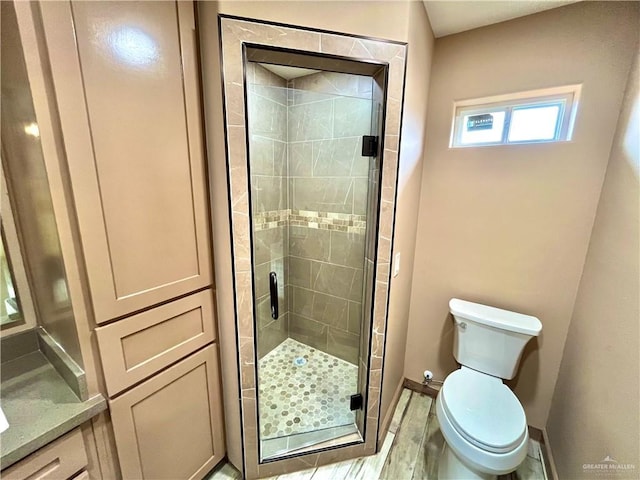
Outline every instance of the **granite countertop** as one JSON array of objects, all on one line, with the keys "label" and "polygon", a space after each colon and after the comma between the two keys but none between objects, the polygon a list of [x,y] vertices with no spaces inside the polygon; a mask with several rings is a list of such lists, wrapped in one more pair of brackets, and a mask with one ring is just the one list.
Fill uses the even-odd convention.
[{"label": "granite countertop", "polygon": [[9,429],[0,434],[0,469],[4,469],[88,420],[108,407],[105,398],[100,394],[81,402],[68,385],[40,351],[36,351],[1,364],[0,403],[9,423]]}]

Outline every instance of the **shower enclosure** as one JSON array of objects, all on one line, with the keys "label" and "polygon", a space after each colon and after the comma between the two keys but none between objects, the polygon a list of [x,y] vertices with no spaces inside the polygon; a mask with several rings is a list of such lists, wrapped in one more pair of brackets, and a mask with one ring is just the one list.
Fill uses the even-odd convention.
[{"label": "shower enclosure", "polygon": [[229,460],[249,479],[267,477],[375,453],[381,428],[386,428],[380,417],[386,328],[406,51],[406,44],[218,14],[221,53],[227,185],[220,185],[220,163],[211,162],[214,193],[228,188],[231,264],[225,267],[224,245],[217,250],[216,267],[221,311],[232,313],[219,318]]},{"label": "shower enclosure", "polygon": [[372,261],[378,199],[377,187],[379,174],[376,159],[375,138],[381,102],[374,100],[373,77],[253,62],[246,62],[245,73],[249,158],[252,252],[258,393],[258,425],[262,461],[338,439],[344,442],[362,440],[363,420],[362,410],[368,362],[368,339],[371,322],[372,270],[367,268],[367,257]]}]

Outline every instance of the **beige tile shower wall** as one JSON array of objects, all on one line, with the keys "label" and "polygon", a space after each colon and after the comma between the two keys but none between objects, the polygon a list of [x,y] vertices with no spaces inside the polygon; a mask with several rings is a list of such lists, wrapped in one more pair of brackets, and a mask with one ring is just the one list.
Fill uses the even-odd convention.
[{"label": "beige tile shower wall", "polygon": [[[287,174],[287,106],[286,81],[258,64],[249,62],[246,69],[248,96],[248,117],[250,137],[249,153],[250,157],[251,191],[254,259],[255,303],[257,322],[257,337],[258,357],[261,358],[288,337],[288,302],[285,287],[288,237],[286,217],[271,218],[271,212],[284,212],[288,207]],[[273,271],[277,273],[279,296],[279,318],[275,320],[271,317],[269,287],[269,274]]]},{"label": "beige tile shower wall", "polygon": [[[453,296],[538,316],[543,324],[542,335],[527,345],[517,377],[509,383],[524,406],[529,425],[544,429],[584,262],[624,90],[638,34],[637,2],[581,2],[529,16],[437,39],[432,69],[427,126],[427,143],[420,201],[416,252],[405,363],[405,376],[419,382],[426,367],[441,379],[457,367],[452,354],[453,326],[448,310],[448,301]],[[453,101],[568,84],[583,83],[573,139],[562,143],[449,149]]]},{"label": "beige tile shower wall", "polygon": [[361,156],[361,135],[370,134],[372,81],[369,77],[327,72],[322,72],[289,80],[288,135],[289,197],[291,212],[289,229],[290,337],[357,365],[360,341],[368,169],[370,160]]}]

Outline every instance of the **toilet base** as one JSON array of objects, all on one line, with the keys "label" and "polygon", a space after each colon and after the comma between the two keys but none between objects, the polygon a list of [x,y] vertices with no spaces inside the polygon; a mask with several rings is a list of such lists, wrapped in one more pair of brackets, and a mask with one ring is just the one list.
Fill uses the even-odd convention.
[{"label": "toilet base", "polygon": [[438,480],[496,480],[497,476],[470,469],[462,462],[448,446],[445,441],[439,460],[438,471]]}]

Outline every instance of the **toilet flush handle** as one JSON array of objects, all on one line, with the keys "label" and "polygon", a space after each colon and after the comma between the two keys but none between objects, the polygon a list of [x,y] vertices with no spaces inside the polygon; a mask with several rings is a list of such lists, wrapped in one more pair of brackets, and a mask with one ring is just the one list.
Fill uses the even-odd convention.
[{"label": "toilet flush handle", "polygon": [[468,325],[464,322],[460,322],[459,324],[458,322],[458,327],[462,330],[466,330],[467,326]]}]

